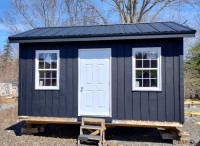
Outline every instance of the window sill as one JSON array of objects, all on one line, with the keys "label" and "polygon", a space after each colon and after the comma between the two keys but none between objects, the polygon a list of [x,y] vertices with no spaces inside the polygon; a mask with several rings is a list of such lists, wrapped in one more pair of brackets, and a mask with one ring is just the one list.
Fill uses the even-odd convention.
[{"label": "window sill", "polygon": [[162,91],[162,89],[156,88],[151,89],[147,88],[143,89],[145,88],[141,89],[143,88],[135,88],[131,90],[134,91],[149,91],[149,92],[153,91],[151,92],[156,91]]},{"label": "window sill", "polygon": [[49,88],[43,87],[45,88],[35,88],[35,90],[60,90],[59,87]]}]

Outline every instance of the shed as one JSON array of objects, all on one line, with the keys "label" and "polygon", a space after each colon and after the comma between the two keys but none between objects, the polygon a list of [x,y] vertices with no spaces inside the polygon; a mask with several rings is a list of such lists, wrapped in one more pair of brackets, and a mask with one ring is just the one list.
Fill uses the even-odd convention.
[{"label": "shed", "polygon": [[92,117],[105,119],[107,124],[114,125],[118,125],[157,126],[165,126],[180,127],[184,122],[184,106],[183,45],[183,37],[193,37],[196,31],[190,28],[174,22],[155,22],[153,23],[140,23],[126,24],[104,25],[61,27],[55,27],[37,28],[9,37],[10,43],[19,43],[19,103],[18,116],[30,121],[52,123],[80,123],[81,117]]}]

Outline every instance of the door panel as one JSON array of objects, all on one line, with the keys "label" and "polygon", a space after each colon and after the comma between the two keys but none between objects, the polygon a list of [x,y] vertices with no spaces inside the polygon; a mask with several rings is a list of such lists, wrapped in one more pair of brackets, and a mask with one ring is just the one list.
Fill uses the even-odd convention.
[{"label": "door panel", "polygon": [[98,50],[93,49],[89,50],[79,50],[79,59],[80,57],[79,66],[79,115],[84,116],[110,116],[110,61],[111,51],[106,49]]}]

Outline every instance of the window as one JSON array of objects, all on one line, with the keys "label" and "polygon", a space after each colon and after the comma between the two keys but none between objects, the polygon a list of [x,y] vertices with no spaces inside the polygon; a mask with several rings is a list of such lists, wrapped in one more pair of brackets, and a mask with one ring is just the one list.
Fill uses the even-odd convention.
[{"label": "window", "polygon": [[35,89],[41,89],[48,90],[55,89],[59,89],[59,50],[37,50],[36,53],[36,59],[35,64],[36,62],[35,68],[36,66],[35,75]]},{"label": "window", "polygon": [[132,87],[133,85],[133,90],[140,91],[161,91],[161,48],[159,47],[155,47],[157,48],[133,48],[133,55],[132,53],[133,61],[133,80]]}]

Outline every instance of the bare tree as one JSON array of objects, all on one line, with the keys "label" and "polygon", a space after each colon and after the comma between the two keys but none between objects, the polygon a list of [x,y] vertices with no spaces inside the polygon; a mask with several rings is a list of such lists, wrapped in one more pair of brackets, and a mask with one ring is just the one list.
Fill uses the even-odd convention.
[{"label": "bare tree", "polygon": [[[98,0],[108,5],[109,9],[113,9],[109,12],[116,13],[118,13],[120,19],[120,23],[126,23],[145,22],[149,22],[154,21],[157,16],[165,9],[178,4],[186,4],[192,6],[197,5],[199,4],[199,0],[194,0],[196,1],[190,0],[140,0],[142,1],[136,0]],[[105,24],[109,23],[108,22],[106,16],[104,16],[104,12],[102,11],[100,11],[99,6],[96,6],[94,1],[90,0],[81,0],[86,4],[98,12],[102,19]]]},{"label": "bare tree", "polygon": [[0,21],[1,22],[12,32],[10,33],[17,33],[21,31],[26,30],[31,28],[42,27],[57,26],[62,24],[64,12],[64,7],[63,0],[10,0],[10,8],[9,10],[4,12],[4,16],[3,17]]}]

